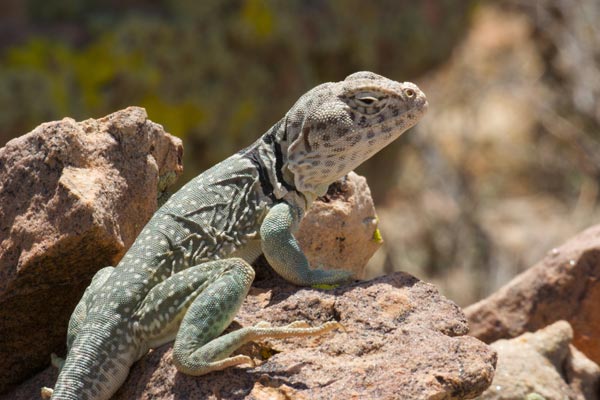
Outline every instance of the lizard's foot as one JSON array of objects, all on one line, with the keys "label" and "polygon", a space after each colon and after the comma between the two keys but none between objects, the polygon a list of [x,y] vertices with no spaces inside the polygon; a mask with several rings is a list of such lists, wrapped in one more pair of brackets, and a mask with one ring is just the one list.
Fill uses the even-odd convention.
[{"label": "lizard's foot", "polygon": [[311,270],[310,276],[311,282],[311,286],[322,289],[330,289],[335,288],[341,285],[351,282],[353,278],[353,272],[347,270],[337,269],[326,270],[322,269]]},{"label": "lizard's foot", "polygon": [[[306,328],[310,326],[307,322],[303,320],[298,320],[300,321],[295,321],[281,328]],[[272,327],[271,323],[270,323],[266,321],[261,321],[254,325],[254,328],[270,328]]]},{"label": "lizard's foot", "polygon": [[41,390],[41,395],[42,399],[46,399],[44,400],[50,399],[54,392],[52,388],[44,387],[42,387]]},{"label": "lizard's foot", "polygon": [[337,328],[342,328],[342,325],[338,322],[334,321],[330,321],[318,326],[312,327],[305,321],[300,320],[291,323],[285,326],[276,327],[266,326],[260,323],[253,327],[248,328],[246,341],[264,338],[279,338],[303,336],[317,335],[322,334]]},{"label": "lizard's foot", "polygon": [[243,364],[250,364],[251,367],[255,367],[255,363],[253,359],[245,355],[236,355],[232,357],[228,357],[224,359],[210,362],[202,361],[197,363],[191,368],[180,363],[178,359],[174,358],[173,362],[177,369],[181,372],[189,375],[198,376],[213,372],[222,370],[226,368]]},{"label": "lizard's foot", "polygon": [[305,321],[296,321],[284,326],[273,326],[263,321],[253,326],[230,332],[213,340],[199,348],[193,347],[191,352],[186,354],[188,343],[176,340],[173,352],[173,362],[179,371],[189,375],[200,375],[238,365],[247,363],[254,366],[253,360],[249,356],[239,355],[218,359],[222,355],[229,354],[242,345],[250,341],[266,338],[279,338],[309,336],[322,334],[337,328],[342,328],[341,324],[335,321],[327,322],[321,325],[312,327]]},{"label": "lizard's foot", "polygon": [[288,328],[307,328],[311,326],[306,322],[307,321],[302,320],[298,320],[291,323],[286,326]]},{"label": "lizard's foot", "polygon": [[242,364],[250,364],[251,368],[255,366],[255,362],[251,357],[244,355],[234,355],[236,356],[229,357],[222,360],[216,361],[208,364],[207,367],[210,371],[214,371],[221,370],[225,368]]}]

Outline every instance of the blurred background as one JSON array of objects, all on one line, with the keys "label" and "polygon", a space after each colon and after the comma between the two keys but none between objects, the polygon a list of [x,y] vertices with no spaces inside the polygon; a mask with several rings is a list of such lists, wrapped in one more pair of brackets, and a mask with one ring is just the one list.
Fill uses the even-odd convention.
[{"label": "blurred background", "polygon": [[0,145],[35,128],[40,123],[69,116],[76,119],[97,118],[133,104],[145,107],[151,119],[185,141],[185,174],[182,183],[253,141],[282,116],[300,95],[320,82],[340,80],[357,70],[370,70],[396,80],[417,82],[429,97],[430,109],[426,119],[358,170],[369,179],[378,212],[384,245],[369,264],[370,277],[401,269],[435,284],[449,297],[463,306],[484,297],[572,235],[599,220],[600,128],[600,3],[596,0],[501,0],[492,2],[467,0],[387,0],[370,3],[358,0],[203,0],[2,0],[0,7]]}]

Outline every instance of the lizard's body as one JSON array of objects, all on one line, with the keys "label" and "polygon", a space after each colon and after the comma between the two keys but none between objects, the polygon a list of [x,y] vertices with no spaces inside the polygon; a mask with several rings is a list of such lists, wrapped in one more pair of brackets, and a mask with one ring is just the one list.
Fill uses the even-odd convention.
[{"label": "lizard's body", "polygon": [[415,85],[391,81],[374,73],[362,72],[351,75],[344,81],[320,85],[301,97],[284,118],[252,145],[218,164],[192,180],[174,195],[156,212],[116,268],[106,267],[96,274],[72,315],[67,340],[68,354],[62,368],[54,391],[44,388],[43,393],[55,399],[108,399],[127,378],[130,366],[152,348],[174,340],[173,362],[181,372],[197,375],[252,361],[243,355],[229,357],[230,353],[247,341],[262,337],[300,336],[322,333],[339,326],[334,321],[314,328],[301,321],[283,327],[270,327],[265,324],[244,328],[219,337],[235,316],[250,287],[254,273],[249,263],[262,253],[277,272],[288,281],[301,285],[343,282],[351,276],[347,271],[311,270],[293,235],[304,212],[316,197],[322,195],[330,184],[354,168],[415,124],[427,108],[425,97]]}]

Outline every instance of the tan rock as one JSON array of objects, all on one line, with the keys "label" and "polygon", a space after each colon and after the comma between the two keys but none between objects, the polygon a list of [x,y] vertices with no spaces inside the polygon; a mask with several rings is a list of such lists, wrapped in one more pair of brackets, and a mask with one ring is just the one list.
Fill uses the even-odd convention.
[{"label": "tan rock", "polygon": [[[278,326],[301,318],[312,325],[335,319],[343,323],[344,329],[317,337],[271,340],[245,346],[241,351],[252,356],[257,362],[258,367],[240,366],[198,377],[187,376],[176,372],[171,360],[171,345],[164,346],[150,353],[135,364],[127,380],[114,399],[326,399],[470,399],[482,393],[492,381],[496,359],[495,352],[477,339],[464,335],[467,331],[466,320],[459,307],[441,296],[434,287],[406,274],[395,274],[326,291],[295,287],[278,278],[270,277],[256,282],[235,321],[236,328],[265,321]],[[48,369],[9,394],[11,400],[28,399],[37,394],[41,385],[52,386],[57,372]]]},{"label": "tan rock", "polygon": [[524,332],[537,330],[561,319],[567,320],[574,329],[574,345],[596,363],[600,363],[600,342],[598,338],[600,331],[600,224],[584,231],[560,247],[552,250],[542,261],[518,276],[499,290],[487,298],[466,308],[465,313],[469,320],[470,334],[488,343],[503,338],[514,337]]},{"label": "tan rock", "polygon": [[303,219],[296,236],[301,246],[312,266],[325,269],[345,269],[353,272],[356,279],[363,279],[366,263],[381,245],[382,241],[376,233],[377,227],[377,219],[371,194],[365,178],[351,171],[346,177],[331,186],[326,196],[318,199],[314,203]]},{"label": "tan rock", "polygon": [[484,400],[498,400],[543,399],[596,400],[600,398],[600,368],[578,351],[570,344],[573,337],[573,332],[569,324],[565,321],[559,321],[534,333],[526,333],[516,338],[508,340],[502,339],[495,342],[491,345],[498,353],[498,362],[494,379],[491,386],[479,399]]},{"label": "tan rock", "polygon": [[180,140],[166,133],[161,126],[148,120],[144,109],[131,107],[100,119],[77,122],[70,118],[42,124],[31,132],[6,144],[0,151],[0,322],[0,392],[48,364],[50,352],[64,348],[68,318],[95,271],[107,265],[115,265],[157,207],[157,195],[182,172],[182,145]]}]

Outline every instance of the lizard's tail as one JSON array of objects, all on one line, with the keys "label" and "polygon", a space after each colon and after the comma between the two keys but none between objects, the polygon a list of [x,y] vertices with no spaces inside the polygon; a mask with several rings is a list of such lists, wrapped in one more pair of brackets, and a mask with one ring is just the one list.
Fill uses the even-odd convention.
[{"label": "lizard's tail", "polygon": [[46,392],[51,394],[51,400],[102,400],[109,399],[124,382],[135,359],[131,351],[134,346],[130,337],[119,324],[105,324],[95,323],[84,326],[78,334],[73,343],[60,373],[54,389]]}]

